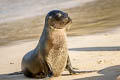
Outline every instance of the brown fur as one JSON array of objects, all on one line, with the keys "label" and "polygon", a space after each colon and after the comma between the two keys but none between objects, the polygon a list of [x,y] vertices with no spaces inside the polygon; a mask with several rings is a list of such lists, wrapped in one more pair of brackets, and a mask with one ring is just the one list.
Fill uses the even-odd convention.
[{"label": "brown fur", "polygon": [[65,68],[70,71],[68,72],[75,74],[73,73],[77,73],[76,72],[72,70],[72,68],[68,54],[67,45],[66,34],[66,30],[67,24],[71,22],[71,20],[68,16],[67,13],[65,13],[61,11],[57,10],[52,10],[54,11],[49,12],[47,16],[46,16],[44,29],[38,44],[36,48],[33,50],[29,52],[23,57],[22,64],[22,70],[25,76],[29,77],[42,78],[49,76],[60,76],[60,75],[64,70]]}]

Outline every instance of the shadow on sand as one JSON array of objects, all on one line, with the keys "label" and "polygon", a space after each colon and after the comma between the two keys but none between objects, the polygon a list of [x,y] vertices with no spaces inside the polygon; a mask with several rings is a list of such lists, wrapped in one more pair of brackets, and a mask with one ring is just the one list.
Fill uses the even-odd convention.
[{"label": "shadow on sand", "polygon": [[[19,74],[19,72],[9,73],[8,74],[0,74],[0,80],[38,80],[38,79],[35,78],[28,78],[24,76],[22,73]],[[96,70],[95,71],[77,71],[83,74],[85,73],[97,72]],[[62,76],[73,76],[69,74],[62,74]],[[49,77],[46,78],[40,79],[39,80],[48,80],[49,79]],[[56,78],[55,80],[57,80]],[[79,75],[79,74],[78,74]],[[57,78],[57,77],[56,77]]]},{"label": "shadow on sand", "polygon": [[0,74],[0,80],[31,80],[28,78],[24,77],[24,75],[23,74],[17,75],[9,75],[9,73],[7,74]]},{"label": "shadow on sand", "polygon": [[78,48],[71,48],[68,50],[73,51],[120,51],[120,46],[113,46],[109,47],[90,47]]},{"label": "shadow on sand", "polygon": [[[77,78],[79,79],[74,78],[73,80],[116,80],[116,77],[120,75],[120,65],[116,65],[118,66],[113,66],[105,68],[96,72],[99,74],[103,74],[99,76],[94,76],[82,78]],[[1,74],[0,76],[0,80],[39,80],[37,79],[27,78],[26,77],[25,78],[23,74],[17,75]],[[64,76],[71,76],[73,75],[63,74],[65,75],[61,75]],[[40,80],[47,80],[45,79],[39,79]],[[73,77],[75,77],[74,75]],[[85,71],[85,73],[86,73],[86,72]]]},{"label": "shadow on sand", "polygon": [[47,80],[47,77],[46,79],[42,79],[32,78],[28,78],[26,77],[22,74],[16,74],[10,75],[13,73],[10,73],[6,74],[0,74],[0,80]]},{"label": "shadow on sand", "polygon": [[98,76],[86,77],[87,78],[74,79],[72,80],[116,80],[117,76],[119,76],[120,74],[120,65],[116,65],[118,66],[114,66],[108,67],[98,71],[97,73],[101,74],[103,75]]}]

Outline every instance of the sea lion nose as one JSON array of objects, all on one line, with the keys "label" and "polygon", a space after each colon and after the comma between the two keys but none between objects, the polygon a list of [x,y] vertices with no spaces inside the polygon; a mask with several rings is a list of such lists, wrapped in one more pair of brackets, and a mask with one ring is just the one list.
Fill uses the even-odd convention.
[{"label": "sea lion nose", "polygon": [[69,21],[72,21],[70,17],[69,17],[67,13],[64,13],[64,18]]},{"label": "sea lion nose", "polygon": [[64,17],[66,17],[67,19],[68,15],[67,13],[66,13],[64,13]]}]

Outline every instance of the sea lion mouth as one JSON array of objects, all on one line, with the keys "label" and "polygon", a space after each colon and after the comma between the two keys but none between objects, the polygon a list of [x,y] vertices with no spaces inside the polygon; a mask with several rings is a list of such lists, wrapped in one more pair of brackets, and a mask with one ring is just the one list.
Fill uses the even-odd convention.
[{"label": "sea lion mouth", "polygon": [[72,19],[69,17],[68,16],[67,21],[65,24],[66,26],[68,23],[72,23]]},{"label": "sea lion mouth", "polygon": [[69,17],[64,18],[55,20],[53,24],[52,25],[53,28],[58,29],[62,29],[68,27],[65,25],[72,23],[72,19]]}]

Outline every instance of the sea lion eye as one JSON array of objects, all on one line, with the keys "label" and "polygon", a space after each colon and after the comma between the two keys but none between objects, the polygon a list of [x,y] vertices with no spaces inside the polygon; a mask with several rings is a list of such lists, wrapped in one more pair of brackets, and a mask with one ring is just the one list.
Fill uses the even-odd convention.
[{"label": "sea lion eye", "polygon": [[52,19],[52,16],[49,16],[48,19]]},{"label": "sea lion eye", "polygon": [[56,20],[60,20],[62,15],[61,13],[56,13],[54,17],[55,19]]},{"label": "sea lion eye", "polygon": [[60,18],[62,15],[61,13],[57,13],[56,16]]}]

